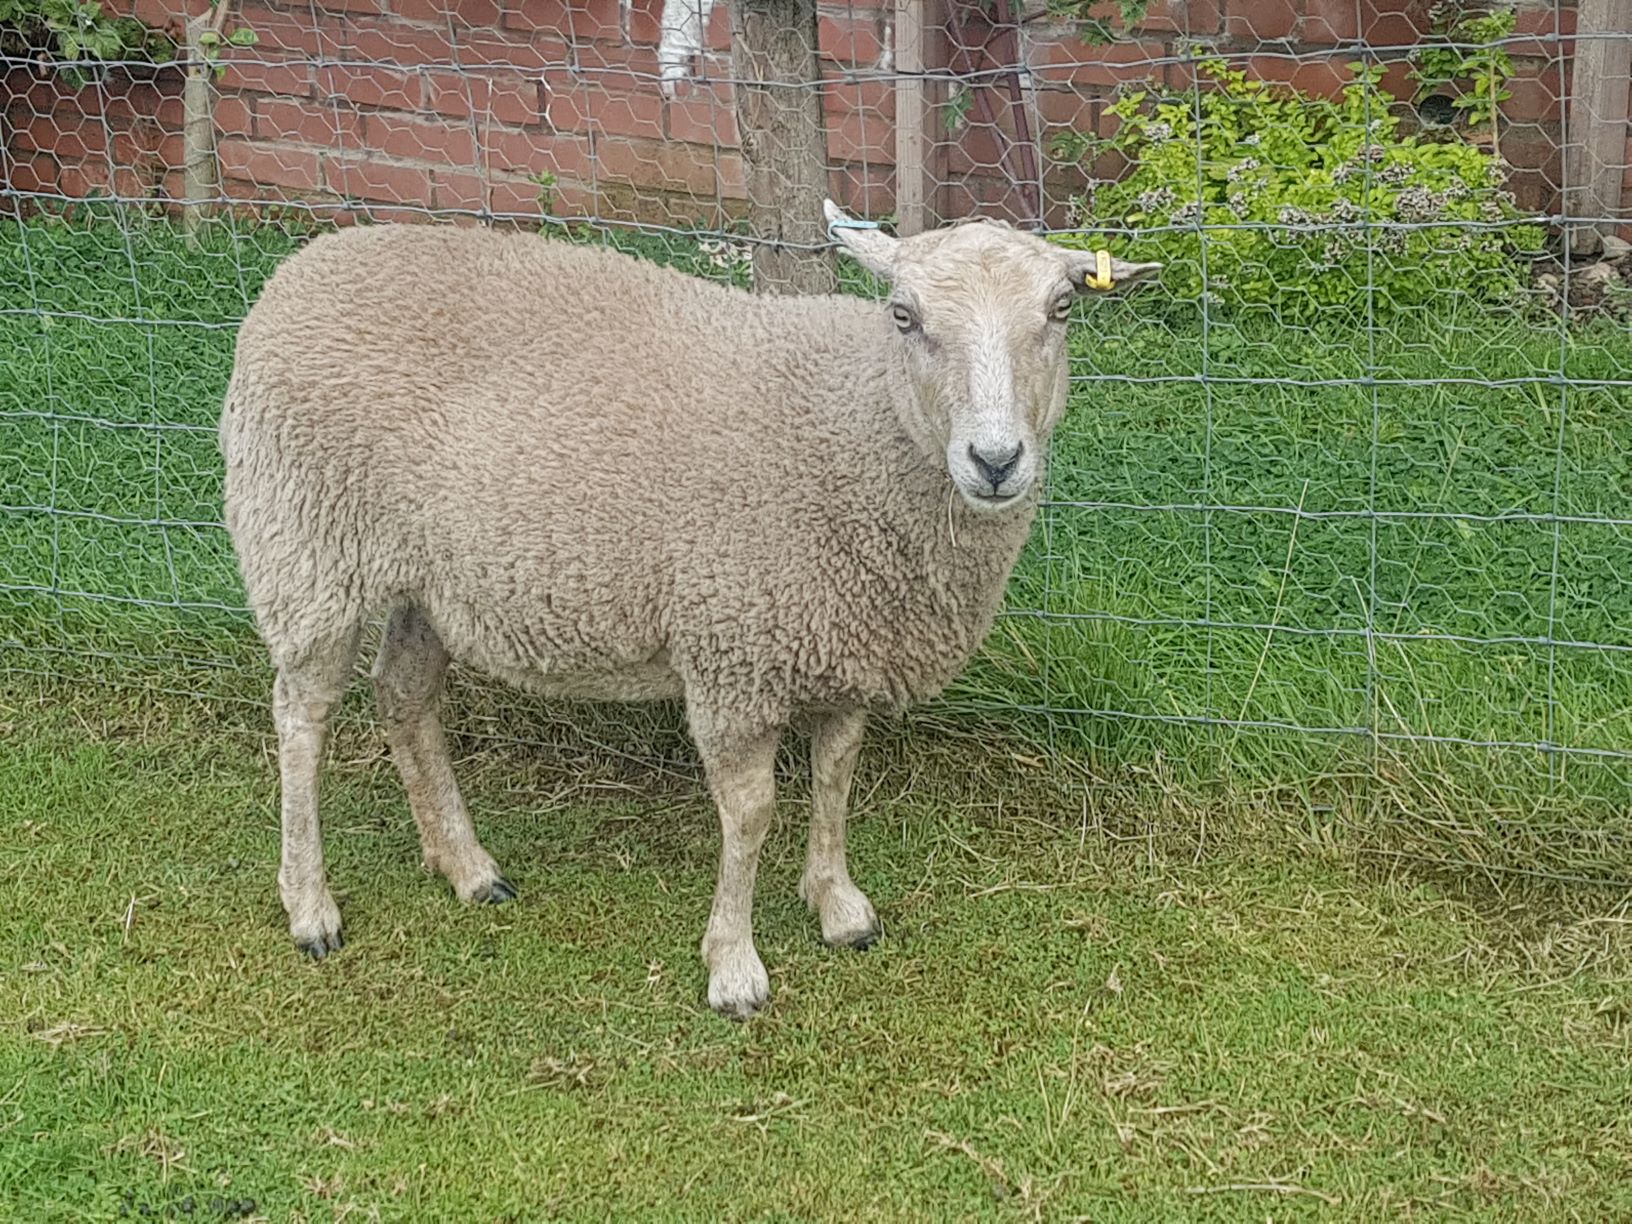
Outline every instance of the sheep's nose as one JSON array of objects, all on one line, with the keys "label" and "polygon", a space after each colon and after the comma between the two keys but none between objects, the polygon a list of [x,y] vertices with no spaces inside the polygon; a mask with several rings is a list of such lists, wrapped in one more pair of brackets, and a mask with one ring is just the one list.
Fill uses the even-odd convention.
[{"label": "sheep's nose", "polygon": [[969,456],[982,476],[989,482],[995,492],[1011,474],[1016,466],[1023,452],[1023,443],[1017,445],[1005,455],[979,451],[972,443],[968,449]]}]

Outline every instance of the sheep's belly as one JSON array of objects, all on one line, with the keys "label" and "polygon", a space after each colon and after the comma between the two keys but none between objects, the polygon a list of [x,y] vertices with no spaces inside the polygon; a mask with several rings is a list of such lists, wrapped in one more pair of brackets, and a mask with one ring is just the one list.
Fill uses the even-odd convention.
[{"label": "sheep's belly", "polygon": [[677,699],[684,695],[680,676],[670,669],[665,658],[608,669],[555,671],[530,668],[493,668],[506,680],[524,689],[549,697],[567,700],[634,702]]}]

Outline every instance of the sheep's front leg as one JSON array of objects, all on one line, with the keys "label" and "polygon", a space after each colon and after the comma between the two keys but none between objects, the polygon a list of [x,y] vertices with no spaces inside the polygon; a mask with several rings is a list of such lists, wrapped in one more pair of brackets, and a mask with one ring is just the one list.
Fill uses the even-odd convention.
[{"label": "sheep's front leg", "polygon": [[847,869],[845,842],[848,798],[855,765],[863,739],[866,715],[859,710],[823,716],[814,726],[812,736],[812,815],[805,867],[799,887],[800,896],[819,914],[824,941],[833,947],[867,948],[880,936],[880,926],[871,902],[852,882]]},{"label": "sheep's front leg", "polygon": [[290,933],[299,948],[316,960],[343,946],[340,914],[326,881],[318,804],[319,777],[332,711],[344,693],[356,652],[355,634],[306,652],[297,661],[280,664],[274,684],[273,713],[278,734],[281,793],[282,847],[278,879],[280,895],[290,921]]},{"label": "sheep's front leg", "polygon": [[722,830],[722,851],[712,911],[701,948],[709,973],[708,999],[712,1009],[729,1019],[746,1020],[769,1001],[769,978],[753,943],[752,907],[759,852],[772,818],[774,806],[774,760],[780,730],[746,740],[721,742],[707,735],[697,736],[712,794],[718,808]]}]

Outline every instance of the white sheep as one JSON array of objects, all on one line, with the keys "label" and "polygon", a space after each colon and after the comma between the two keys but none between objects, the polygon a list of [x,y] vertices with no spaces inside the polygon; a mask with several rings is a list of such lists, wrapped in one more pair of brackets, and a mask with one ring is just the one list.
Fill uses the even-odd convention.
[{"label": "white sheep", "polygon": [[[867,715],[939,694],[984,639],[1035,514],[1046,447],[1068,399],[1067,318],[1084,282],[1107,286],[1095,259],[999,224],[970,223],[897,240],[828,206],[834,240],[892,287],[888,306],[852,297],[782,298],[753,295],[605,250],[474,229],[406,226],[353,229],[319,238],[277,270],[242,326],[222,421],[227,522],[259,630],[272,655],[282,794],[281,894],[296,944],[315,958],[341,947],[341,920],[324,875],[317,802],[318,770],[331,714],[347,686],[366,619],[390,612],[372,679],[426,858],[466,901],[506,901],[515,893],[477,838],[454,777],[436,707],[449,659],[546,695],[622,701],[681,697],[723,827],[723,857],[702,949],[714,1009],[741,1019],[767,1003],[770,982],[752,941],[751,909],[758,854],[772,815],[775,747],[791,721],[812,729],[813,812],[801,890],[829,944],[865,947],[880,933],[873,906],[849,877],[844,848],[847,794]],[[1129,282],[1160,266],[1109,262],[1110,281]]]}]

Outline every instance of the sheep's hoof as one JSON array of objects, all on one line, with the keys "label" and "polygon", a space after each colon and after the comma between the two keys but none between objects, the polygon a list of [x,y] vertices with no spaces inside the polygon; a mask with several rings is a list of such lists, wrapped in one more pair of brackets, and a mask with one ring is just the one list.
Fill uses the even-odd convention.
[{"label": "sheep's hoof", "polygon": [[498,905],[515,899],[518,895],[516,887],[502,876],[497,876],[491,882],[477,890],[471,897],[472,903]]},{"label": "sheep's hoof", "polygon": [[313,938],[296,941],[297,948],[312,960],[319,961],[325,958],[329,953],[341,950],[344,946],[344,937],[338,929],[330,933]]},{"label": "sheep's hoof", "polygon": [[820,897],[818,905],[824,943],[831,947],[865,950],[879,939],[882,929],[874,907],[860,890],[849,884],[839,884],[828,888]]},{"label": "sheep's hoof", "polygon": [[771,995],[768,975],[756,952],[749,946],[746,951],[721,956],[710,974],[708,998],[711,1009],[724,1018],[739,1022],[748,1020],[766,1006]]},{"label": "sheep's hoof", "polygon": [[290,914],[290,934],[298,949],[314,960],[323,960],[329,953],[339,951],[344,945],[340,912],[332,897],[326,889],[313,897],[302,893],[291,906],[286,899],[286,905]]},{"label": "sheep's hoof", "polygon": [[855,931],[841,933],[831,936],[824,936],[824,941],[830,947],[837,949],[846,948],[857,951],[865,951],[873,947],[882,935],[881,926],[875,918],[870,925]]}]

